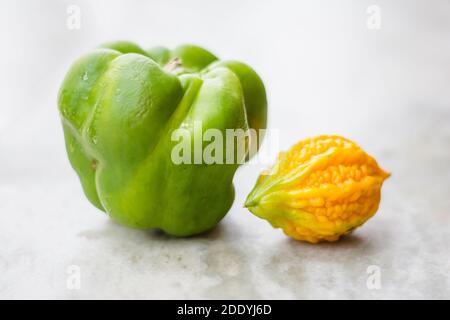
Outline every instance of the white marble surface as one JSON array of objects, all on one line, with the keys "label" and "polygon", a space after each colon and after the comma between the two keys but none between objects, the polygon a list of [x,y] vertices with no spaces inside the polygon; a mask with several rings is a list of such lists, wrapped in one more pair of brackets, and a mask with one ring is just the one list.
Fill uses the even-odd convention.
[{"label": "white marble surface", "polygon": [[[450,298],[450,1],[431,1],[199,1],[39,1],[7,0],[0,3],[0,240],[0,298],[266,298],[347,298]],[[118,226],[88,203],[66,158],[56,105],[57,90],[67,68],[76,57],[103,42],[115,39],[130,39],[145,46],[158,45],[174,46],[183,42],[194,42],[208,47],[222,57],[240,59],[255,67],[266,83],[270,105],[270,128],[280,129],[281,147],[286,148],[299,139],[321,133],[338,133],[353,139],[374,156],[392,175],[383,188],[382,204],[377,215],[352,235],[335,244],[311,245],[290,240],[241,207],[261,167],[246,166],[239,169],[235,178],[237,196],[233,208],[216,229],[204,235],[187,239],[176,239],[153,232],[135,231]],[[68,30],[66,9],[71,4],[79,5],[82,13],[81,30]],[[381,30],[368,30],[366,8],[373,3],[382,9]],[[371,290],[366,286],[369,265],[379,266],[382,288]],[[67,287],[68,267],[79,266],[81,288],[73,290]]]}]

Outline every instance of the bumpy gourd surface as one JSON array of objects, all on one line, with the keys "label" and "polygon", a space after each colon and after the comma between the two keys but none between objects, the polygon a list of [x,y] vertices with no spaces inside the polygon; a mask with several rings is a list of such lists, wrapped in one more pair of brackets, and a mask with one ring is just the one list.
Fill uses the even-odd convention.
[{"label": "bumpy gourd surface", "polygon": [[379,167],[376,161],[353,142],[338,136],[320,136],[314,138],[303,140],[285,153],[280,153],[279,158],[275,166],[269,171],[260,176],[256,185],[247,198],[246,205],[254,214],[269,221],[275,227],[282,228],[286,234],[298,240],[303,240],[313,243],[321,241],[336,241],[343,235],[348,233],[365,222],[377,211],[380,200],[380,191],[383,181],[390,175]]}]

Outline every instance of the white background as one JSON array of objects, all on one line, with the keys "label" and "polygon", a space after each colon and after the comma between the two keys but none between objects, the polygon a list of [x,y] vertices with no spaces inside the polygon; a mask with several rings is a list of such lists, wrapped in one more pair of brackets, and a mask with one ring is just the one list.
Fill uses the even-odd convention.
[{"label": "white background", "polygon": [[[331,1],[199,1],[60,1],[4,0],[0,5],[0,298],[391,298],[450,298],[450,168],[450,1]],[[285,149],[301,139],[318,134],[335,133],[353,139],[393,174],[384,186],[379,213],[365,225],[338,243],[313,246],[291,240],[241,207],[261,168],[257,166],[242,166],[235,176],[236,200],[233,208],[216,229],[204,235],[188,239],[175,239],[157,233],[131,230],[117,225],[87,202],[66,156],[56,103],[59,86],[69,66],[77,57],[104,42],[119,39],[135,41],[146,48],[157,45],[173,46],[188,42],[205,46],[222,58],[242,60],[256,69],[265,82],[269,101],[269,128],[280,130],[280,148]],[[67,8],[73,4],[81,8],[81,29],[71,31],[67,26]],[[375,31],[367,27],[367,7],[374,4],[381,8],[381,28]],[[376,265],[381,275],[381,288],[372,290],[367,285],[367,267]],[[73,290],[67,283],[72,264],[79,268],[81,288]]]}]

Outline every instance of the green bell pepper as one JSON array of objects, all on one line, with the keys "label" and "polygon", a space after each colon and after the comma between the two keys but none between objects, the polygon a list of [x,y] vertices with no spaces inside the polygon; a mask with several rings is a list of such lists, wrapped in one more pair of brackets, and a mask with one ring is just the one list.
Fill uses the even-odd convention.
[{"label": "green bell pepper", "polygon": [[[256,142],[258,149],[262,136],[258,131],[266,127],[267,102],[264,86],[258,75],[247,65],[234,61],[222,61],[205,49],[191,45],[180,46],[173,50],[160,47],[146,51],[133,43],[125,42],[113,42],[92,51],[75,62],[67,74],[60,90],[58,102],[69,161],[78,175],[87,198],[98,208],[106,212],[117,222],[135,228],[158,228],[171,235],[186,236],[201,233],[215,226],[224,216],[232,205],[234,197],[233,177],[240,162],[204,164],[173,163],[172,152],[178,142],[173,140],[173,131],[180,128],[192,132],[196,122],[200,122],[203,130],[214,128],[225,134],[226,129],[257,129],[259,142],[252,139],[246,140],[246,156]],[[207,144],[202,140],[202,148]]]}]

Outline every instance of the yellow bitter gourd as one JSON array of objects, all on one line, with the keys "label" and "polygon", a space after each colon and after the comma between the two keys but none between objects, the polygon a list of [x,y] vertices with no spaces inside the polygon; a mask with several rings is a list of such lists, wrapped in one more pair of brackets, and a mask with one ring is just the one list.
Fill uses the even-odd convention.
[{"label": "yellow bitter gourd", "polygon": [[323,135],[301,141],[288,151],[280,153],[276,164],[266,172],[261,174],[254,188],[248,196],[245,205],[254,214],[269,221],[276,228],[282,228],[287,235],[296,239],[316,243],[320,241],[336,241],[343,235],[347,234],[373,216],[378,209],[380,198],[380,191],[383,181],[390,175],[379,167],[376,161],[353,142],[340,136],[327,136]]}]

